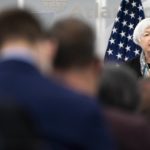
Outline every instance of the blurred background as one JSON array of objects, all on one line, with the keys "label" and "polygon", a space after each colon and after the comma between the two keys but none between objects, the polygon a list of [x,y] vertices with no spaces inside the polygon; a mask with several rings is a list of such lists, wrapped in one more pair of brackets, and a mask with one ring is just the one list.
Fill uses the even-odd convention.
[{"label": "blurred background", "polygon": [[[33,12],[34,13],[38,13],[39,16],[42,21],[44,26],[48,27],[56,20],[63,17],[70,16],[76,16],[81,18],[87,21],[92,24],[92,25],[97,32],[96,31],[97,37],[97,53],[99,57],[103,58],[106,50],[108,39],[110,35],[111,31],[114,21],[114,19],[116,16],[121,0],[0,0],[0,10],[13,6],[15,6],[23,8],[30,8]],[[142,5],[143,3],[144,10],[146,17],[150,17],[150,0],[142,0]]]}]

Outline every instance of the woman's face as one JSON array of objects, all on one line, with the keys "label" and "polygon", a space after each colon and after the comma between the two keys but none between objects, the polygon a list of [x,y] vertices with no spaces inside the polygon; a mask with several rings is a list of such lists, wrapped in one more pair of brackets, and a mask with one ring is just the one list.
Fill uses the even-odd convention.
[{"label": "woman's face", "polygon": [[147,54],[150,58],[150,27],[149,27],[147,28],[146,28],[144,32],[141,36],[139,41],[140,45],[142,48],[146,56]]}]

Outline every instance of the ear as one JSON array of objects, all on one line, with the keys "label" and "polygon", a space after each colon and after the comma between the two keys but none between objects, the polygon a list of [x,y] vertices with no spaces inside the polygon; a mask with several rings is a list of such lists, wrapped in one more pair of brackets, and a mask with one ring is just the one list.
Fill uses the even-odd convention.
[{"label": "ear", "polygon": [[47,40],[46,44],[47,50],[47,54],[48,56],[51,61],[52,63],[53,61],[53,60],[57,52],[57,49],[58,45],[56,41],[57,40],[51,39],[49,40]]},{"label": "ear", "polygon": [[57,49],[57,45],[55,41],[47,39],[43,39],[45,40],[41,41],[38,47],[38,59],[40,67],[43,72],[50,72],[50,69],[52,69],[52,66],[53,60],[56,54]]},{"label": "ear", "polygon": [[142,41],[140,36],[138,39],[138,40],[139,45],[143,44],[140,42]]},{"label": "ear", "polygon": [[103,69],[103,64],[101,60],[99,59],[101,58],[95,58],[93,65],[94,63],[93,67],[94,65],[95,74],[100,75]]}]

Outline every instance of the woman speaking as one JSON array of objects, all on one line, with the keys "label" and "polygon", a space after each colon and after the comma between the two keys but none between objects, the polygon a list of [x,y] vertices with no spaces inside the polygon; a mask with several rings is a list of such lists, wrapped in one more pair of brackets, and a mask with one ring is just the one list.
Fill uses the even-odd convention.
[{"label": "woman speaking", "polygon": [[141,52],[140,56],[137,57],[127,63],[128,66],[130,67],[137,73],[138,77],[150,77],[150,18],[145,18],[147,19],[143,19],[141,22],[140,21],[137,25],[134,31],[133,36],[133,41],[137,44],[142,48],[142,52]]}]

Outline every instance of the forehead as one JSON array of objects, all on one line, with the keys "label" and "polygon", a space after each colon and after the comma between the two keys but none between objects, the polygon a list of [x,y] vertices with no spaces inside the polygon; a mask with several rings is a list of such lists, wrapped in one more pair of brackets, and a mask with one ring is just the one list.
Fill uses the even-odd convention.
[{"label": "forehead", "polygon": [[149,26],[143,31],[146,32],[150,32],[150,26]]}]

